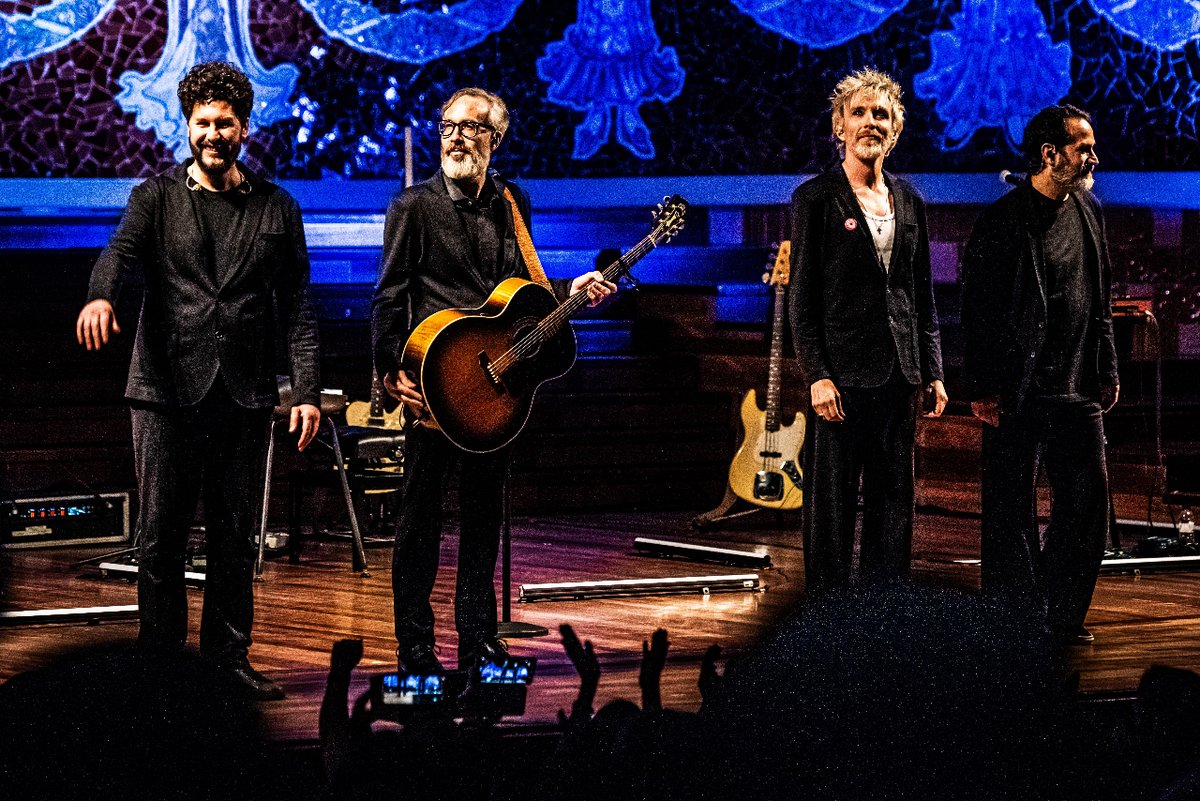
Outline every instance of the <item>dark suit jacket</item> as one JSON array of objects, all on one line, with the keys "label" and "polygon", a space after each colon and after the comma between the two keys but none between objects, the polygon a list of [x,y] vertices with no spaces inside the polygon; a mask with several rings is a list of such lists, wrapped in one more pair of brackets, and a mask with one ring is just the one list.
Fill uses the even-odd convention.
[{"label": "dark suit jacket", "polygon": [[891,262],[887,271],[881,265],[866,221],[841,164],[799,186],[792,197],[790,313],[795,348],[806,385],[828,377],[840,387],[872,388],[886,383],[897,360],[907,382],[919,386],[943,377],[938,321],[933,296],[925,203],[907,183],[885,172],[885,180],[892,194],[896,220]]},{"label": "dark suit jacket", "polygon": [[[517,245],[510,207],[501,196],[505,220],[496,226],[503,247],[496,275],[484,275],[465,233],[440,169],[433,177],[403,190],[392,199],[387,210],[381,268],[372,306],[372,335],[375,364],[379,376],[398,370],[401,353],[411,331],[431,314],[450,308],[478,308],[501,281],[511,277],[529,278],[529,273]],[[493,172],[489,177],[499,193],[506,184],[511,190],[527,226],[531,228],[529,196],[512,183],[503,182]]]},{"label": "dark suit jacket", "polygon": [[87,300],[103,298],[115,303],[124,284],[140,270],[145,287],[126,393],[131,400],[175,406],[193,405],[203,398],[220,373],[236,403],[250,408],[274,406],[278,401],[277,372],[276,346],[280,335],[284,336],[296,403],[320,404],[317,321],[308,297],[310,270],[300,210],[290,194],[238,165],[252,187],[241,229],[224,233],[234,240],[232,268],[218,277],[210,263],[193,191],[186,188],[186,163],[136,186],[119,226],[93,269]]},{"label": "dark suit jacket", "polygon": [[[999,395],[1003,409],[1014,412],[1022,408],[1047,331],[1047,288],[1041,238],[1035,229],[1034,187],[1027,181],[988,207],[977,221],[963,258],[964,387],[970,401]],[[1070,196],[1082,213],[1089,264],[1100,266],[1093,278],[1095,285],[1093,317],[1097,333],[1094,353],[1086,354],[1084,364],[1095,368],[1086,378],[1088,389],[1097,390],[1100,384],[1115,385],[1119,382],[1111,316],[1111,273],[1100,204],[1090,192]]]}]

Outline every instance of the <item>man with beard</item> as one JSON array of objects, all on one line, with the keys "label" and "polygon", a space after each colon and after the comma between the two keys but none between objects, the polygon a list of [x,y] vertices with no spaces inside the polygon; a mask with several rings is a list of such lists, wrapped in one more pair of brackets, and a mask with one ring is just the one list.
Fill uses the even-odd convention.
[{"label": "man with beard", "polygon": [[[985,210],[974,228],[963,262],[964,385],[976,417],[983,421],[982,460],[982,591],[1019,605],[1064,644],[1082,644],[1094,640],[1084,623],[1107,540],[1109,509],[1102,415],[1116,403],[1119,387],[1110,308],[1110,270],[1100,205],[1090,191],[1098,159],[1089,114],[1068,104],[1042,109],[1025,127],[1022,149],[1029,171],[1029,179]],[[1043,537],[1038,536],[1035,478],[1043,465],[1052,491],[1050,522]]]},{"label": "man with beard", "polygon": [[861,479],[863,517],[859,555],[859,577],[864,583],[901,579],[909,574],[914,506],[914,445],[918,389],[924,388],[930,416],[940,416],[947,401],[943,380],[938,322],[933,298],[929,244],[924,201],[903,181],[882,169],[902,130],[905,118],[900,86],[887,75],[868,68],[840,80],[831,98],[833,133],[843,158],[839,165],[799,186],[792,197],[792,272],[790,311],[796,354],[810,395],[805,456],[803,533],[807,591],[812,596],[851,584],[858,496]]},{"label": "man with beard", "polygon": [[[306,448],[318,429],[320,396],[317,325],[308,297],[309,264],[299,206],[286,191],[251,172],[237,157],[247,137],[254,90],[245,75],[226,63],[212,62],[196,65],[179,84],[178,95],[186,119],[192,159],[135,187],[121,222],[93,269],[87,303],[77,319],[77,339],[90,350],[100,349],[120,330],[113,307],[122,288],[140,271],[145,289],[126,390],[130,405],[140,505],[138,590],[140,618],[139,644],[175,650],[186,642],[188,609],[184,581],[185,548],[199,498],[203,498],[208,563],[200,637],[200,654],[226,669],[260,699],[283,698],[282,689],[249,665],[253,603],[254,532],[259,511],[271,412],[279,401],[276,373],[290,371],[294,396],[289,430],[299,432],[298,449]],[[277,370],[276,345],[283,338],[289,363]]]},{"label": "man with beard", "polygon": [[[406,407],[405,483],[398,513],[392,575],[398,666],[402,672],[430,673],[444,670],[435,650],[434,617],[429,599],[437,576],[445,477],[456,463],[460,472],[458,499],[460,530],[455,605],[459,668],[471,668],[481,659],[503,659],[508,650],[497,634],[494,573],[503,514],[511,445],[483,455],[460,450],[442,435],[419,424],[425,408],[416,377],[401,369],[399,359],[410,332],[427,317],[446,308],[479,308],[498,284],[509,277],[532,278],[518,241],[518,229],[529,226],[529,200],[523,191],[487,169],[493,153],[506,134],[510,118],[504,101],[494,94],[474,87],[456,91],[440,110],[441,170],[430,179],[406,189],[392,200],[387,211],[381,271],[372,308],[372,330],[375,367],[389,393]],[[589,272],[573,280],[570,293],[586,291],[594,306],[616,289],[598,272]]]}]

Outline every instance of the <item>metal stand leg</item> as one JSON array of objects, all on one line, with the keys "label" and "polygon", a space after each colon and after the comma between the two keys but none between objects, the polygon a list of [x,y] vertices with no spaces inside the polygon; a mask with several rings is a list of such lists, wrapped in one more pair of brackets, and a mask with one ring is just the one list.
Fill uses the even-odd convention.
[{"label": "metal stand leg", "polygon": [[263,581],[265,542],[273,467],[274,435],[275,419],[271,418],[268,423],[268,430],[267,434],[268,446],[266,460],[262,507],[261,511],[258,542],[254,573],[254,581]]},{"label": "metal stand leg", "polygon": [[501,618],[497,627],[497,636],[502,639],[525,638],[546,636],[550,633],[545,627],[511,620],[511,525],[510,502],[511,485],[508,476],[506,476],[503,497],[503,510],[501,536],[501,570],[502,592]]},{"label": "metal stand leg", "polygon": [[331,418],[325,417],[330,429],[336,468],[339,476],[351,526],[353,546],[352,570],[358,573],[365,578],[370,576],[367,566],[363,541],[354,506],[336,427]]}]

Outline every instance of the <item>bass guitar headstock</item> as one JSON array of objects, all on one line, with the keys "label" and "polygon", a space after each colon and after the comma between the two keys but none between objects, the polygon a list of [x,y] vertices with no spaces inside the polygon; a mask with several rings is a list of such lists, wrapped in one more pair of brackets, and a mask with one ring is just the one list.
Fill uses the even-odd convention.
[{"label": "bass guitar headstock", "polygon": [[688,209],[688,202],[676,193],[675,195],[664,197],[662,202],[657,205],[656,210],[652,213],[655,223],[655,227],[651,236],[655,243],[667,242],[681,231],[684,226],[686,214]]},{"label": "bass guitar headstock", "polygon": [[791,244],[789,240],[785,240],[778,245],[773,257],[774,264],[770,271],[763,275],[763,282],[773,286],[787,286],[790,279],[790,248]]}]

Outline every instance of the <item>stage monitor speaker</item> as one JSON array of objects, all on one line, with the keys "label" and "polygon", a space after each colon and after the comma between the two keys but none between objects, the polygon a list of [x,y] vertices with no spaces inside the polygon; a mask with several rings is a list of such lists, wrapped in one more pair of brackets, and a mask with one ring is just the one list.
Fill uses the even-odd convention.
[{"label": "stage monitor speaker", "polygon": [[121,543],[130,542],[130,505],[128,493],[95,493],[75,495],[17,499],[0,503],[0,547],[7,549]]},{"label": "stage monitor speaker", "polygon": [[1169,454],[1165,461],[1165,483],[1163,501],[1168,504],[1186,506],[1200,506],[1200,454]]}]

